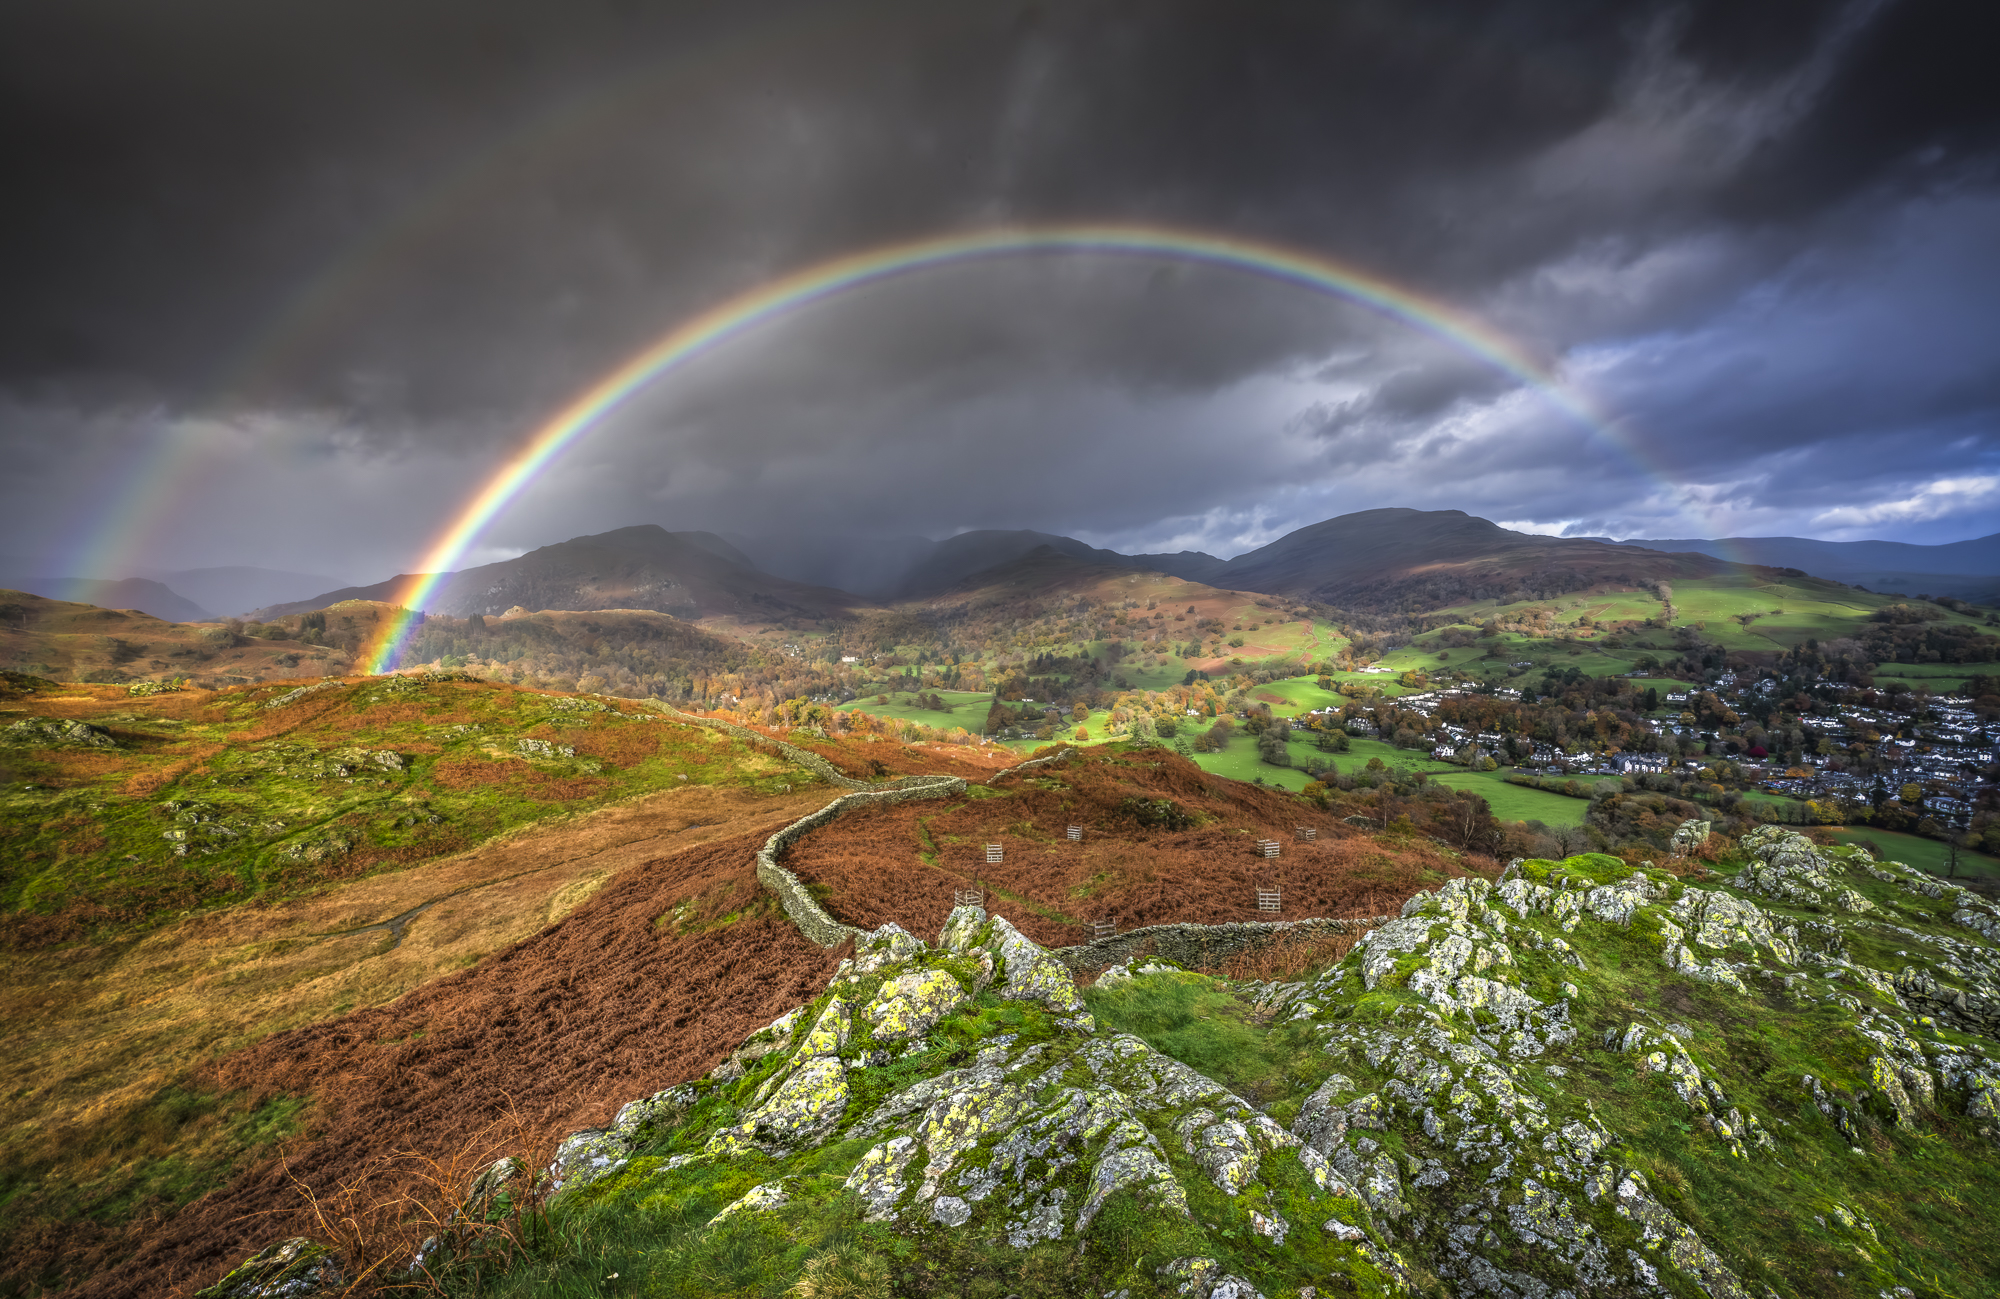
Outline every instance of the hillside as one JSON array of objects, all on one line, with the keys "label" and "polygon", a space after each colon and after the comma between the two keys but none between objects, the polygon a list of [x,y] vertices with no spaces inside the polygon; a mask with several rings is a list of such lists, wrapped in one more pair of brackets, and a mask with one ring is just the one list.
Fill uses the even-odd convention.
[{"label": "hillside", "polygon": [[1019,656],[1031,671],[1076,676],[1095,664],[1085,679],[1123,677],[1157,686],[1183,677],[1188,669],[1220,672],[1237,660],[1289,657],[1301,660],[1335,654],[1343,643],[1337,630],[1320,616],[1253,593],[1215,587],[1160,572],[1083,559],[1045,545],[1011,561],[962,577],[947,591],[899,606],[906,616],[939,626],[948,641],[1004,663]]},{"label": "hillside", "polygon": [[1067,537],[1030,530],[974,530],[938,542],[922,537],[882,538],[847,536],[770,536],[737,538],[744,552],[756,556],[756,567],[794,580],[845,589],[879,600],[920,599],[949,589],[975,573],[1007,564],[1045,546],[1081,561],[1153,571],[1205,582],[1224,562],[1201,552],[1125,555]]},{"label": "hillside", "polygon": [[1113,567],[1129,567],[1132,561],[1119,553],[1090,546],[1074,539],[1027,530],[1014,531],[984,530],[960,534],[939,543],[904,575],[897,594],[909,600],[947,592],[975,576],[1001,567],[1045,549],[1081,562]]},{"label": "hillside", "polygon": [[1381,509],[1344,515],[1305,527],[1229,561],[1210,580],[1225,586],[1318,601],[1350,610],[1426,610],[1478,600],[1545,599],[1605,582],[1689,579],[1730,571],[1731,565],[1704,555],[1677,555],[1596,541],[1524,535],[1461,512]]},{"label": "hillside", "polygon": [[[851,956],[699,1078],[630,1095],[556,1149],[490,1141],[431,1205],[470,1210],[420,1255],[430,1278],[494,1295],[569,1294],[1128,1295],[1676,1294],[1724,1299],[1985,1294],[2000,1280],[1978,1218],[2000,1191],[1993,1150],[2000,1139],[2000,907],[1927,877],[1773,827],[1725,853],[1718,869],[1640,867],[1599,855],[1512,862],[1499,879],[1460,875],[1413,897],[1397,918],[1289,932],[1183,926],[1053,949],[1016,926],[1036,908],[992,895],[951,908],[937,931],[890,922],[852,938]],[[339,1268],[416,1254],[421,1227],[377,1217],[362,1231],[242,1272],[310,1296],[334,1293]],[[394,1040],[438,1015],[375,1012],[346,1039]],[[1171,956],[1233,946],[1233,970],[1190,970]],[[1054,795],[1075,786],[1063,766],[1023,777]],[[339,1202],[359,1207],[391,1182],[377,1172]],[[813,904],[784,903],[803,927]],[[551,1230],[517,1234],[544,1212]]]},{"label": "hillside", "polygon": [[[621,609],[653,610],[689,621],[717,620],[732,625],[779,621],[788,626],[804,626],[843,616],[867,603],[843,592],[797,583],[763,573],[725,557],[735,548],[711,534],[675,534],[651,524],[577,538],[538,549],[520,557],[448,575],[427,603],[428,611],[461,617],[498,615],[510,609],[583,611]],[[408,581],[407,575],[365,587],[349,588],[257,611],[262,620],[314,611],[345,600],[393,601]]]},{"label": "hillside", "polygon": [[0,669],[72,681],[115,683],[200,674],[215,678],[230,677],[239,683],[272,675],[296,675],[310,658],[316,664],[327,652],[324,644],[272,642],[239,634],[224,626],[172,623],[137,610],[115,609],[36,596],[25,592],[0,590]]},{"label": "hillside", "polygon": [[[647,890],[699,878],[704,904],[743,897],[744,835],[758,839],[824,802],[826,777],[752,733],[701,726],[653,706],[535,691],[441,674],[131,695],[127,688],[0,677],[0,1002],[17,1082],[0,1101],[0,1288],[92,1271],[154,1236],[151,1218],[226,1182],[237,1165],[262,1167],[272,1145],[338,1113],[340,1087],[245,1090],[201,1073],[227,1052],[406,997],[533,936],[633,874]],[[728,925],[661,956],[659,1004],[699,1015],[718,985],[712,965],[776,946],[784,966],[825,971],[815,952],[767,924]],[[648,1077],[663,1056],[635,1050],[626,1073],[552,1068],[547,1079],[557,1122],[580,1119],[585,1080]],[[783,997],[787,982],[745,968],[736,992]],[[981,774],[1005,759],[970,750],[931,760]],[[710,1026],[682,1041],[691,1074],[728,1043],[702,1044]],[[448,1128],[377,1131],[384,1144],[445,1138]],[[281,1182],[254,1206],[258,1214],[288,1209],[294,1198]],[[197,1231],[219,1249],[235,1236]]]}]

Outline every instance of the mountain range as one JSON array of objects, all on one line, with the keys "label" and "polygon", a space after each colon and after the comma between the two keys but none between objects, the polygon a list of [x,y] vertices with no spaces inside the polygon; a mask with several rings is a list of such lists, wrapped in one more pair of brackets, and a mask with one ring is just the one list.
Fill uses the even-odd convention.
[{"label": "mountain range", "polygon": [[[516,606],[530,610],[648,609],[691,621],[720,618],[749,622],[781,620],[789,623],[841,616],[868,603],[847,592],[794,581],[760,571],[727,541],[708,532],[670,532],[655,525],[637,525],[545,546],[519,557],[445,575],[425,602],[428,612],[460,616],[501,614]],[[343,600],[398,601],[412,578],[407,573],[373,585],[348,587],[254,611],[262,619],[312,611]]]},{"label": "mountain range", "polygon": [[[1708,577],[1735,568],[1733,562],[1676,542],[1677,552],[1600,540],[1522,534],[1462,512],[1387,508],[1344,515],[1310,525],[1230,560],[1199,552],[1128,555],[1063,536],[1030,530],[978,530],[937,541],[915,538],[854,542],[828,536],[729,537],[640,525],[556,543],[519,557],[444,576],[425,603],[430,613],[495,615],[511,609],[649,609],[679,617],[798,625],[901,602],[935,600],[973,583],[1011,585],[1024,564],[1040,577],[1081,568],[1158,572],[1211,587],[1310,600],[1357,611],[1432,608],[1479,599],[1541,599],[1608,581],[1630,582]],[[407,575],[370,585],[346,587],[257,610],[262,619],[305,612],[347,599],[397,600],[409,583]]]},{"label": "mountain range", "polygon": [[[549,545],[515,558],[445,575],[426,601],[429,611],[459,616],[502,613],[511,608],[567,610],[647,609],[685,618],[796,625],[944,595],[973,580],[1005,585],[1011,568],[1027,564],[1044,577],[1056,558],[1089,567],[1158,572],[1211,587],[1309,600],[1356,611],[1429,609],[1481,599],[1542,599],[1612,580],[1626,582],[1712,576],[1745,564],[1790,569],[1880,592],[1952,595],[1986,604],[2000,603],[2000,535],[1931,546],[1882,541],[1828,542],[1804,538],[1632,539],[1554,537],[1516,532],[1464,512],[1386,508],[1352,513],[1311,524],[1229,560],[1202,552],[1127,554],[1036,530],[975,530],[944,539],[721,534],[639,524]],[[141,611],[174,622],[209,621],[222,609],[261,619],[311,611],[348,599],[394,600],[408,587],[409,575],[348,586],[314,575],[239,566],[147,573],[118,581],[33,576],[20,561],[0,561],[0,585],[52,598]]]}]

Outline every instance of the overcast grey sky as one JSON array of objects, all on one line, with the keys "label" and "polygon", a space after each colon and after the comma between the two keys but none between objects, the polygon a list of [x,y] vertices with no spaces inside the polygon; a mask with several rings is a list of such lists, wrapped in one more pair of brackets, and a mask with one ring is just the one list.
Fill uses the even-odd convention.
[{"label": "overcast grey sky", "polygon": [[1116,256],[1023,256],[943,268],[842,295],[742,337],[654,384],[561,459],[492,525],[468,563],[634,522],[719,530],[946,534],[971,527],[1035,527],[1129,550],[1197,548],[1227,556],[1329,515],[1384,505],[1462,509],[1518,527],[1630,536],[1775,535],[1946,541],[2000,530],[2000,77],[2000,10],[1969,3],[1635,3],[849,4],[102,2],[62,0],[0,9],[0,135],[10,198],[0,209],[0,553],[74,571],[248,563],[372,580],[410,566],[503,457],[567,399],[682,319],[776,275],[865,247],[1016,222],[1143,221],[1272,241],[1345,261],[1474,314],[1515,339],[1616,418],[1622,447],[1473,357],[1405,324],[1299,288],[1204,266]]}]

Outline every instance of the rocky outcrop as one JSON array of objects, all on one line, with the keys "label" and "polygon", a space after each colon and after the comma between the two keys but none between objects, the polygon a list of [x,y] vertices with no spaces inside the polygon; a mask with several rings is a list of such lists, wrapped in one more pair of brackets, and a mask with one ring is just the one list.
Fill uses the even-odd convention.
[{"label": "rocky outcrop", "polygon": [[315,1299],[339,1295],[346,1289],[339,1260],[331,1249],[306,1237],[286,1239],[259,1252],[212,1286],[197,1292],[194,1299]]},{"label": "rocky outcrop", "polygon": [[[654,1166],[689,1174],[748,1158],[781,1158],[850,1142],[857,1149],[842,1182],[867,1219],[914,1231],[980,1230],[1023,1250],[1045,1241],[1080,1241],[1114,1197],[1193,1225],[1192,1181],[1226,1198],[1246,1231],[1281,1243],[1293,1230],[1319,1231],[1342,1248],[1345,1289],[1384,1294],[1395,1285],[1366,1251],[1370,1210],[1359,1192],[1304,1141],[1220,1084],[1129,1035],[1100,1033],[1068,970],[1004,919],[969,906],[953,911],[934,947],[891,925],[862,936],[822,997],[758,1034],[707,1079],[627,1107],[609,1130],[578,1134],[564,1144],[553,1172],[567,1190],[618,1175],[644,1140],[671,1153]],[[949,1023],[964,1062],[931,1071],[857,1108],[869,1072],[941,1050],[929,1039]],[[1019,1028],[997,1033],[970,1010],[980,992],[1028,1008]],[[789,1197],[780,1183],[763,1183],[716,1216],[783,1207]],[[1214,1260],[1188,1259],[1177,1277],[1204,1279],[1202,1294],[1254,1293],[1216,1289],[1230,1279]],[[718,1123],[695,1118],[727,1092],[736,1103],[714,1109]]]},{"label": "rocky outcrop", "polygon": [[274,709],[294,703],[313,694],[329,690],[345,688],[348,683],[338,680],[329,679],[307,686],[296,688],[266,701],[262,706],[266,709]]},{"label": "rocky outcrop", "polygon": [[[1907,1247],[1906,1186],[1974,1184],[1970,1160],[2000,1159],[2000,1065],[1991,1008],[2000,1003],[2000,949],[1957,913],[1989,914],[1982,899],[1865,854],[1759,832],[1749,862],[1694,882],[1600,856],[1516,863],[1501,880],[1454,878],[1362,936],[1347,958],[1301,981],[1229,985],[1152,954],[1125,959],[1080,993],[1072,964],[978,907],[954,910],[933,944],[890,924],[861,935],[820,996],[753,1035],[708,1075],[627,1105],[608,1128],[573,1134],[548,1170],[555,1220],[695,1202],[708,1232],[782,1233],[848,1213],[910,1238],[912,1255],[1048,1250],[1104,1261],[1098,1294],[1216,1296],[1435,1293],[1506,1298],[1670,1294],[1742,1299],[1812,1293],[1893,1294],[1950,1260],[1964,1278],[1981,1266],[1977,1235]],[[1170,1051],[1197,1022],[1194,997],[1237,997],[1260,1050],[1283,1048],[1259,1087],[1235,1090]],[[1756,1206],[1752,1215],[1699,1199],[1685,1170],[1700,1169]],[[1801,1248],[1774,1250],[1771,1223]]]},{"label": "rocky outcrop", "polygon": [[57,719],[31,718],[12,723],[0,731],[0,742],[22,746],[70,748],[117,748],[117,741],[106,731],[81,721],[65,721]]}]

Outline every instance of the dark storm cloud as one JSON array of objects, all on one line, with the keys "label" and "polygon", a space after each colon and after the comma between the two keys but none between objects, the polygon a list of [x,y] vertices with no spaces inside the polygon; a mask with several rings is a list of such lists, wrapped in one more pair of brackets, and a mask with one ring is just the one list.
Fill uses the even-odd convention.
[{"label": "dark storm cloud", "polygon": [[0,43],[0,128],[11,198],[0,210],[0,452],[10,456],[0,554],[60,550],[94,529],[163,427],[189,443],[179,498],[143,531],[166,564],[267,561],[365,574],[403,565],[483,471],[564,399],[680,318],[777,273],[856,248],[1001,222],[1108,219],[1184,225],[1286,242],[1338,258],[1482,314],[1601,398],[1629,427],[1638,463],[1507,377],[1403,323],[1280,285],[1192,266],[1109,258],[1024,258],[939,271],[823,304],[705,358],[613,420],[496,525],[488,544],[509,549],[637,520],[749,530],[780,500],[773,530],[862,525],[882,533],[1026,525],[1136,546],[1241,546],[1329,513],[1387,503],[1468,509],[1509,521],[1610,531],[1968,529],[1995,514],[1995,304],[1990,213],[2000,99],[1981,61],[1999,33],[1988,7],[1929,3],[1118,5],[74,3],[11,6]]}]

